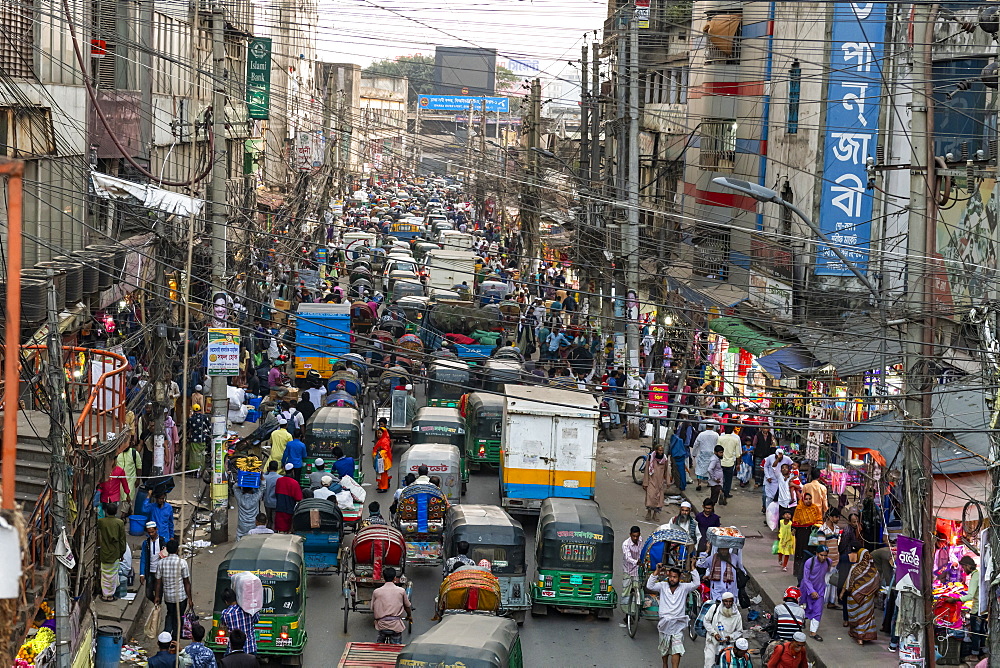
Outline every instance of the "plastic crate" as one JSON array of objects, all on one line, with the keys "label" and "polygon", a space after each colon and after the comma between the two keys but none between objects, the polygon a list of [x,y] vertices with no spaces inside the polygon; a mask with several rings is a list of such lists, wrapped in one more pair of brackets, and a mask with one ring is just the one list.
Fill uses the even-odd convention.
[{"label": "plastic crate", "polygon": [[246,401],[250,405],[255,409],[259,409],[261,403],[263,399],[263,397],[247,395]]},{"label": "plastic crate", "polygon": [[245,421],[255,423],[260,419],[261,415],[260,411],[256,410],[249,410],[245,418]]},{"label": "plastic crate", "polygon": [[251,471],[239,471],[237,477],[236,486],[251,488],[259,488],[261,483],[261,476],[259,472]]}]

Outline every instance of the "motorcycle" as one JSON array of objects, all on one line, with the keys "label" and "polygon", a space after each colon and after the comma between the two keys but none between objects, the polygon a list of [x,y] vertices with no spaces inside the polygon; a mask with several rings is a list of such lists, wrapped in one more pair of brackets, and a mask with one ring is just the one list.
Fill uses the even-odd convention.
[{"label": "motorcycle", "polygon": [[599,438],[603,438],[608,441],[614,440],[612,436],[612,414],[609,402],[607,398],[602,398],[600,403],[599,412]]}]

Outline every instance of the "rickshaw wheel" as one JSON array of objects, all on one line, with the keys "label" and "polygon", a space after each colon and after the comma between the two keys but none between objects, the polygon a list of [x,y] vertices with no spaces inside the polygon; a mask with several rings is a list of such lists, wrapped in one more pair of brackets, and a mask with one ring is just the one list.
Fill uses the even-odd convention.
[{"label": "rickshaw wheel", "polygon": [[[630,638],[634,638],[637,631],[639,620],[640,606],[633,601],[630,601],[628,610],[626,616],[626,626]],[[635,597],[634,591],[630,596]]]},{"label": "rickshaw wheel", "polygon": [[696,628],[696,622],[699,616],[701,607],[700,596],[696,591],[688,593],[687,610],[689,618],[688,629],[688,634],[692,641],[697,640],[698,636]]}]

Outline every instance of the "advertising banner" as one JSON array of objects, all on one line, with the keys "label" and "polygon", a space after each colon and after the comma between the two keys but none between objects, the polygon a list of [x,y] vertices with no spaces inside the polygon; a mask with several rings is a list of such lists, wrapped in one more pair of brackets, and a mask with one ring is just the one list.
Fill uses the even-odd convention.
[{"label": "advertising banner", "polygon": [[654,384],[649,386],[648,395],[649,418],[664,418],[669,417],[670,386],[666,384]]},{"label": "advertising banner", "polygon": [[896,583],[895,588],[900,591],[908,590],[913,591],[918,596],[922,595],[921,590],[921,572],[923,557],[923,541],[900,535],[897,540],[897,547],[895,561]]},{"label": "advertising banner", "polygon": [[239,376],[240,346],[240,328],[210,328],[208,332],[207,365],[209,376]]},{"label": "advertising banner", "polygon": [[474,113],[481,112],[482,102],[485,98],[487,112],[509,112],[509,100],[505,97],[450,96],[446,95],[421,95],[418,99],[418,103],[421,109],[445,111],[463,111],[467,113],[471,103]]},{"label": "advertising banner", "polygon": [[[874,192],[868,188],[867,160],[875,157],[878,134],[886,13],[887,4],[871,2],[835,2],[831,38],[830,80],[828,86],[824,135],[824,165],[819,226],[826,237],[839,248],[846,258],[863,272],[867,271]],[[850,276],[852,271],[837,258],[828,245],[820,243],[818,247],[815,274]]]}]

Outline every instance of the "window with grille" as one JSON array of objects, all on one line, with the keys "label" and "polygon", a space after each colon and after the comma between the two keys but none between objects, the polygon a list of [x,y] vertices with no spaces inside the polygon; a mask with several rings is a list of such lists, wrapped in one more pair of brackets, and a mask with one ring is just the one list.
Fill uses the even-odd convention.
[{"label": "window with grille", "polygon": [[789,71],[788,98],[788,105],[786,131],[789,134],[797,134],[799,122],[799,113],[801,90],[801,77],[802,71],[799,61],[794,61]]},{"label": "window with grille", "polygon": [[728,230],[706,225],[698,225],[692,240],[694,249],[692,268],[692,272],[697,275],[718,280],[728,280],[728,261],[730,249],[730,236]]},{"label": "window with grille", "polygon": [[646,103],[659,104],[663,103],[672,104],[683,104],[687,102],[688,68],[665,68],[646,71],[643,76],[642,86]]},{"label": "window with grille", "polygon": [[715,171],[733,171],[735,164],[737,137],[737,122],[733,119],[711,119],[702,123],[701,128],[700,153],[700,167],[707,169],[711,169]]},{"label": "window with grille", "polygon": [[8,76],[18,78],[31,78],[33,74],[33,51],[34,43],[33,4],[31,0],[0,0],[0,69]]},{"label": "window with grille", "polygon": [[706,63],[720,63],[737,62],[740,57],[742,22],[742,14],[721,13],[709,16],[703,30],[707,37],[705,57]]}]

